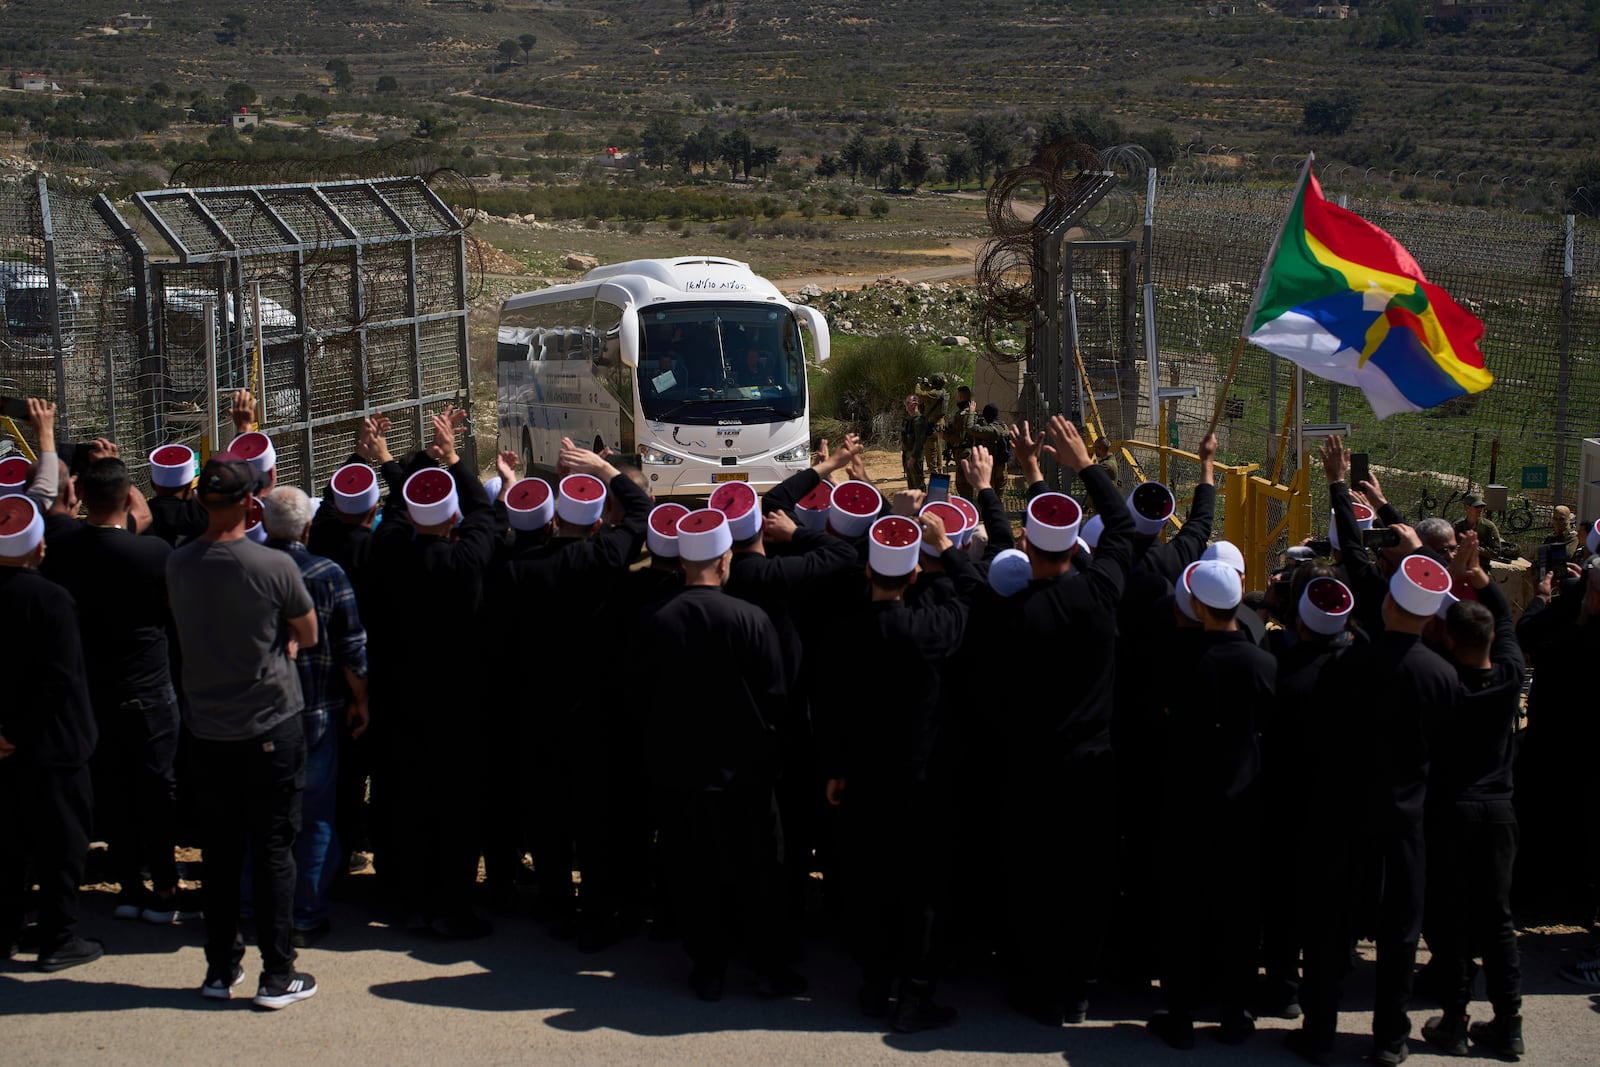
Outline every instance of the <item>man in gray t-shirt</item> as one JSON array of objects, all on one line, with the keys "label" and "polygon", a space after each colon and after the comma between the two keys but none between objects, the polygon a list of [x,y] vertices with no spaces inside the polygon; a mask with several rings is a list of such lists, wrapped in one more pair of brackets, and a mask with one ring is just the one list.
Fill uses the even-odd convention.
[{"label": "man in gray t-shirt", "polygon": [[174,551],[168,564],[169,596],[183,654],[183,686],[188,699],[185,721],[193,736],[214,741],[239,741],[257,737],[300,712],[303,702],[298,675],[288,647],[292,636],[287,621],[314,612],[314,605],[292,558],[245,538],[223,541],[200,537]]},{"label": "man in gray t-shirt", "polygon": [[208,999],[230,999],[233,987],[243,980],[243,945],[238,939],[241,875],[247,849],[254,859],[254,914],[263,967],[254,1004],[275,1010],[315,994],[316,979],[293,968],[292,917],[296,870],[291,848],[300,826],[307,743],[299,717],[303,699],[292,655],[318,641],[316,611],[295,562],[285,554],[251,542],[244,534],[250,495],[263,481],[248,461],[226,451],[212,456],[200,474],[199,495],[208,517],[208,530],[169,556],[166,583],[183,659],[184,716],[192,736],[191,765],[202,818],[201,841],[207,875],[204,879],[207,974],[200,993]]}]

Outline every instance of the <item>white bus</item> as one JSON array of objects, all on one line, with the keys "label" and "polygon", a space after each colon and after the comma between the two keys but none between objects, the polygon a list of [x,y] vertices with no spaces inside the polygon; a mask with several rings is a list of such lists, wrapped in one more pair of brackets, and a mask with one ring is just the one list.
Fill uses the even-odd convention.
[{"label": "white bus", "polygon": [[657,498],[706,496],[721,482],[746,481],[761,492],[810,464],[809,404],[802,332],[810,332],[813,356],[820,362],[829,358],[829,333],[824,315],[811,307],[790,304],[770,282],[753,274],[746,263],[715,257],[628,261],[591,270],[579,281],[511,297],[501,305],[497,336],[498,448],[521,454],[527,472],[552,473],[563,436],[585,447],[636,456]]}]

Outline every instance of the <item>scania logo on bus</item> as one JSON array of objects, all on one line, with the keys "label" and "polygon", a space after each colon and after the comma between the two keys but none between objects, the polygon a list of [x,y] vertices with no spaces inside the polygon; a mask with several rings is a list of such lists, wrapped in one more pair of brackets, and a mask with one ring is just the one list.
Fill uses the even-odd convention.
[{"label": "scania logo on bus", "polygon": [[712,290],[725,291],[742,291],[749,287],[743,282],[731,279],[720,280],[712,278],[687,281],[684,287],[685,291],[708,291]]},{"label": "scania logo on bus", "polygon": [[735,419],[718,419],[718,426],[742,426],[742,421]]}]

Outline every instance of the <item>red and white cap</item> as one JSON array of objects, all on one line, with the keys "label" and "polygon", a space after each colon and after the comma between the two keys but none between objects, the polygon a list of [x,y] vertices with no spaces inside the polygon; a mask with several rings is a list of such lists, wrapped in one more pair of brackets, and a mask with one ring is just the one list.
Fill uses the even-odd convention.
[{"label": "red and white cap", "polygon": [[1032,577],[1032,566],[1025,553],[1015,548],[1002,550],[990,561],[987,578],[990,586],[997,594],[1003,597],[1013,596],[1027,586]]},{"label": "red and white cap", "polygon": [[[944,525],[948,537],[958,548],[963,542],[966,523],[965,517],[953,503],[935,502],[927,504],[920,510],[919,515],[926,516],[930,514],[937,515]],[[921,550],[924,554],[937,557],[938,551],[931,545],[924,541]]]},{"label": "red and white cap", "polygon": [[509,525],[517,531],[535,531],[543,529],[553,521],[555,513],[554,494],[546,481],[537,477],[528,477],[516,481],[506,495],[505,504]]},{"label": "red and white cap", "polygon": [[1600,553],[1600,519],[1597,519],[1586,533],[1585,541],[1587,549],[1590,554],[1595,554]]},{"label": "red and white cap", "polygon": [[1404,558],[1389,582],[1389,593],[1398,606],[1412,615],[1427,616],[1435,614],[1451,588],[1452,580],[1446,568],[1426,554],[1418,553]]},{"label": "red and white cap", "polygon": [[828,522],[833,489],[832,483],[824,479],[795,504],[795,517],[798,524],[806,529],[819,532],[825,530]]},{"label": "red and white cap", "polygon": [[590,526],[599,521],[604,513],[607,492],[605,484],[595,477],[587,474],[570,474],[560,480],[556,511],[561,520],[575,526]]},{"label": "red and white cap", "polygon": [[438,468],[426,468],[413,473],[403,485],[402,496],[412,522],[418,526],[436,526],[451,522],[458,511],[459,503],[454,478],[445,470]]},{"label": "red and white cap", "polygon": [[250,496],[249,501],[245,532],[248,538],[257,543],[263,543],[269,538],[264,525],[264,510],[262,502],[258,497]]},{"label": "red and white cap", "polygon": [[[1374,524],[1375,514],[1372,508],[1358,502],[1352,502],[1352,507],[1359,529],[1363,531],[1370,529]],[[1330,521],[1328,531],[1328,539],[1332,549],[1337,550],[1341,549],[1335,513],[1330,511]]]},{"label": "red and white cap", "polygon": [[1225,563],[1234,568],[1237,573],[1242,576],[1246,569],[1245,561],[1241,551],[1237,546],[1226,540],[1210,543],[1204,550],[1201,557],[1202,561],[1219,561]]},{"label": "red and white cap", "polygon": [[864,482],[851,480],[834,487],[830,502],[829,522],[834,532],[847,538],[853,538],[862,535],[879,515],[883,506],[882,497],[874,487]]},{"label": "red and white cap", "polygon": [[682,560],[692,562],[703,562],[715,560],[732,549],[733,539],[726,515],[717,509],[707,508],[686,513],[677,522],[677,541],[678,555]]},{"label": "red and white cap", "polygon": [[1220,560],[1200,560],[1187,572],[1189,592],[1192,599],[1210,608],[1222,610],[1237,608],[1242,599],[1242,585],[1239,573],[1229,564]]},{"label": "red and white cap", "polygon": [[923,530],[919,524],[904,516],[890,515],[877,519],[871,526],[868,540],[869,548],[869,565],[874,574],[889,577],[908,575],[917,568]]},{"label": "red and white cap", "polygon": [[709,497],[708,506],[724,513],[728,518],[731,533],[735,542],[746,541],[756,536],[762,529],[763,521],[759,505],[759,497],[751,486],[744,482],[730,482],[719,486]]},{"label": "red and white cap", "polygon": [[1152,537],[1160,533],[1175,511],[1176,503],[1172,493],[1163,483],[1147,481],[1135,487],[1127,496],[1126,503],[1134,522],[1138,534]]},{"label": "red and white cap", "polygon": [[31,468],[30,462],[20,456],[11,456],[0,461],[0,496],[23,493],[27,485]]},{"label": "red and white cap", "polygon": [[276,463],[276,452],[270,437],[265,433],[258,431],[249,431],[235,437],[229,445],[227,451],[247,461],[259,475],[264,476],[274,468]]},{"label": "red and white cap", "polygon": [[1343,582],[1331,577],[1317,577],[1308,582],[1299,601],[1297,612],[1299,619],[1312,631],[1326,636],[1338,633],[1343,629],[1353,610],[1354,600],[1352,592]]},{"label": "red and white cap", "polygon": [[0,498],[0,556],[15,558],[27,556],[35,550],[43,539],[44,523],[36,505],[30,498],[22,494],[13,494]]},{"label": "red and white cap", "polygon": [[1457,596],[1453,591],[1447,591],[1443,596],[1434,612],[1435,616],[1442,620],[1446,618],[1449,608],[1455,604],[1460,602],[1462,598]]},{"label": "red and white cap", "polygon": [[182,488],[192,484],[197,472],[195,452],[186,445],[174,443],[158,447],[149,455],[150,475],[153,486],[164,488]]},{"label": "red and white cap", "polygon": [[1193,608],[1190,580],[1192,574],[1200,565],[1200,560],[1188,565],[1181,574],[1174,586],[1174,600],[1179,609],[1185,617],[1194,622],[1200,622]]},{"label": "red and white cap", "polygon": [[1104,522],[1102,516],[1097,513],[1084,522],[1080,529],[1079,539],[1086,544],[1092,552],[1097,547],[1104,528]]},{"label": "red and white cap", "polygon": [[1075,547],[1082,518],[1082,509],[1072,497],[1058,492],[1045,492],[1028,501],[1025,529],[1029,543],[1042,551],[1059,552]]},{"label": "red and white cap", "polygon": [[365,515],[378,505],[380,492],[377,476],[373,469],[365,463],[352,463],[339,468],[332,477],[330,483],[336,510],[342,514],[356,516]]},{"label": "red and white cap", "polygon": [[681,519],[689,514],[689,509],[680,503],[668,502],[656,506],[649,514],[646,532],[647,544],[652,557],[675,559],[679,557],[678,524]]},{"label": "red and white cap", "polygon": [[948,502],[961,512],[966,521],[959,540],[951,533],[952,540],[956,540],[958,545],[963,547],[970,543],[974,533],[981,521],[979,513],[975,505],[965,497],[959,496],[953,496]]}]

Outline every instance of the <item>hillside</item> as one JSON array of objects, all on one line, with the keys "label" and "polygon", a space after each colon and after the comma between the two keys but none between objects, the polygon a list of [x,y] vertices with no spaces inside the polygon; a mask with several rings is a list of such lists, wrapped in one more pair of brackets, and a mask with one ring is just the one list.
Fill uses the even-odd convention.
[{"label": "hillside", "polygon": [[[1596,49],[1600,7],[1590,0],[1522,4],[1504,19],[1467,28],[1425,26],[1414,0],[1362,5],[1353,20],[1292,18],[1264,4],[1240,5],[1232,17],[1208,17],[1203,4],[1155,0],[1071,4],[1037,0],[874,0],[797,5],[769,0],[613,0],[458,3],[405,0],[200,4],[156,0],[135,9],[153,19],[153,29],[110,32],[128,0],[13,0],[0,4],[0,53],[9,71],[41,72],[66,88],[109,85],[137,94],[170,89],[173,107],[196,91],[214,103],[231,83],[245,82],[265,104],[309,95],[348,119],[348,137],[400,136],[426,118],[453,140],[496,155],[529,153],[529,139],[554,133],[568,149],[633,148],[650,117],[666,112],[690,127],[705,122],[776,142],[785,160],[811,163],[858,133],[927,138],[934,151],[959,141],[973,116],[991,115],[1008,131],[1016,157],[1056,117],[1079,111],[1118,123],[1123,134],[1169,129],[1178,145],[1226,156],[1297,154],[1314,145],[1320,158],[1405,177],[1468,173],[1552,181],[1563,178],[1600,138]],[[1318,99],[1341,108],[1347,130],[1312,135],[1302,128],[1306,105]],[[38,120],[19,120],[13,92],[0,95],[0,131],[25,139]],[[348,69],[347,84],[329,93],[340,73],[328,65],[341,59]]]}]

